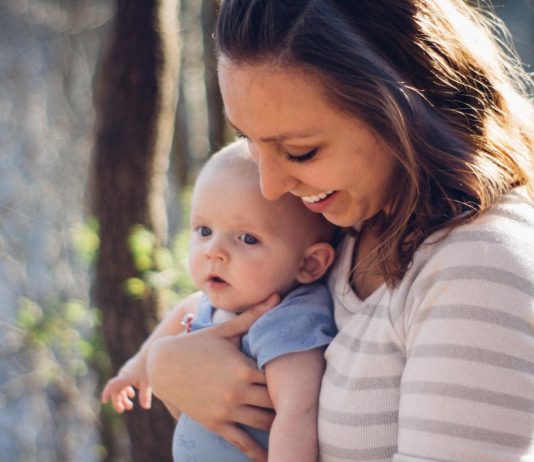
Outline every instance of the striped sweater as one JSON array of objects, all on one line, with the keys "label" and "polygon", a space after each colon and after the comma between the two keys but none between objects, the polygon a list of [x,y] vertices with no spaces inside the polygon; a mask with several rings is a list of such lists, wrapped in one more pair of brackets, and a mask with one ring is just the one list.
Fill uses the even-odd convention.
[{"label": "striped sweater", "polygon": [[320,396],[319,424],[320,460],[324,462],[355,461],[434,462],[438,461],[487,462],[534,461],[534,208],[521,189],[504,196],[500,202],[470,224],[460,226],[436,243],[433,235],[414,254],[413,264],[395,289],[379,288],[365,300],[360,300],[347,284],[355,238],[346,236],[330,278],[330,288],[334,299],[336,322],[339,333],[326,351],[327,364]]}]

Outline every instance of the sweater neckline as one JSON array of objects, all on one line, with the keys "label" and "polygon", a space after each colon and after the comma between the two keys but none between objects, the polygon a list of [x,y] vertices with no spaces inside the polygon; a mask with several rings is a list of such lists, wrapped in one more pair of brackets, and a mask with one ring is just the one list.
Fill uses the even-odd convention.
[{"label": "sweater neckline", "polygon": [[352,311],[358,311],[369,306],[375,306],[381,298],[387,287],[385,282],[382,284],[364,299],[360,298],[352,288],[350,282],[351,267],[353,251],[357,241],[357,237],[353,235],[347,235],[343,241],[339,253],[339,260],[334,271],[332,273],[334,292],[343,302],[343,305]]}]

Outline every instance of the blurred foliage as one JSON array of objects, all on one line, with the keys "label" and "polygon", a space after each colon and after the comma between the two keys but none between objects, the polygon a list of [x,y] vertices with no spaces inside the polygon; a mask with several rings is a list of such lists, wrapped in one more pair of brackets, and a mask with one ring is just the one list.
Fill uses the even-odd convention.
[{"label": "blurred foliage", "polygon": [[[63,300],[58,295],[40,303],[25,297],[21,297],[17,314],[17,326],[24,332],[26,345],[31,348],[42,350],[48,349],[53,354],[54,360],[40,371],[48,382],[52,381],[60,368],[65,375],[77,378],[85,377],[91,367],[109,376],[110,362],[103,343],[100,312],[98,308],[86,306],[81,301],[73,299]],[[188,243],[190,235],[189,227],[184,226],[173,238],[169,246],[158,244],[155,234],[141,225],[133,227],[128,240],[128,245],[135,265],[141,276],[127,279],[124,284],[124,288],[131,297],[141,297],[151,290],[158,290],[164,298],[165,306],[169,307],[196,290],[188,271]],[[95,261],[99,245],[99,226],[94,218],[90,218],[85,223],[76,225],[71,232],[72,244],[79,258],[88,266]],[[182,195],[182,210],[185,218],[182,222],[187,223],[190,207],[191,189],[187,187]]]},{"label": "blurred foliage", "polygon": [[79,223],[72,227],[70,238],[78,256],[82,261],[85,264],[89,266],[93,264],[96,259],[100,243],[99,233],[100,229],[98,222],[94,217],[90,217],[83,223]]},{"label": "blurred foliage", "polygon": [[[100,380],[111,375],[111,364],[104,342],[100,310],[95,307],[86,306],[81,300],[65,299],[58,295],[40,302],[24,297],[20,298],[16,321],[26,348],[40,354],[41,361],[35,371],[34,379],[44,388],[54,387],[63,389],[68,388],[66,395],[77,397],[77,385],[94,370]],[[129,236],[128,245],[139,276],[130,278],[124,282],[124,289],[133,297],[139,297],[151,290],[158,290],[165,306],[169,308],[182,298],[196,290],[188,270],[188,245],[190,234],[189,226],[185,226],[172,238],[167,246],[159,244],[154,233],[142,226],[134,226]],[[95,260],[99,249],[99,225],[93,217],[84,222],[76,225],[71,229],[70,237],[72,246],[81,262],[89,268]],[[112,434],[118,435],[125,430],[122,417],[115,412],[110,405],[102,405],[100,409],[100,420]],[[187,224],[190,210],[191,188],[185,188],[181,196],[182,223]],[[98,460],[106,460],[108,450],[99,444],[93,451]]]},{"label": "blurred foliage", "polygon": [[[17,324],[24,333],[24,343],[28,348],[38,351],[49,351],[47,364],[39,364],[39,372],[45,380],[46,385],[53,384],[55,379],[67,376],[77,380],[86,376],[91,369],[105,371],[110,369],[110,362],[103,343],[100,312],[97,308],[88,306],[78,299],[65,299],[59,294],[38,302],[25,297],[19,298],[19,308],[17,312]],[[98,233],[98,225],[95,220],[89,219],[86,223],[76,225],[72,230],[70,238],[77,257],[89,268],[96,256],[99,244]]]},{"label": "blurred foliage", "polygon": [[[188,245],[190,234],[189,228],[185,226],[171,239],[169,247],[159,244],[156,235],[151,231],[141,225],[133,226],[128,239],[128,244],[136,269],[140,272],[140,276],[127,279],[124,284],[124,288],[131,297],[143,297],[151,290],[158,290],[164,302],[164,306],[169,307],[196,290],[189,273],[188,264]],[[188,223],[191,194],[191,188],[185,188],[181,195],[183,218],[182,223]]]},{"label": "blurred foliage", "polygon": [[78,379],[86,376],[89,371],[89,364],[97,361],[107,363],[107,356],[97,354],[103,350],[99,334],[100,329],[95,329],[100,323],[98,309],[84,306],[82,302],[75,300],[62,301],[58,298],[49,300],[41,305],[27,298],[21,298],[17,318],[17,324],[25,332],[25,343],[28,347],[39,350],[47,350],[52,353],[53,360],[44,365],[40,365],[40,373],[47,384],[52,383],[56,377],[66,375]]}]

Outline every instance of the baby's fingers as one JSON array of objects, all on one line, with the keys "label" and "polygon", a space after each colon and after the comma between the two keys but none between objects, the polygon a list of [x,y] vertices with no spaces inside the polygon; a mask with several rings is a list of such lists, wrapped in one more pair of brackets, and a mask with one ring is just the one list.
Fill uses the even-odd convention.
[{"label": "baby's fingers", "polygon": [[125,392],[127,398],[129,398],[133,399],[135,396],[135,392],[132,386],[129,386],[124,389],[124,393]]},{"label": "baby's fingers", "polygon": [[101,394],[101,402],[103,403],[107,403],[111,397],[115,394],[119,393],[120,391],[123,387],[119,386],[118,385],[115,379],[111,379],[113,380],[108,381]]},{"label": "baby's fingers", "polygon": [[123,390],[121,394],[122,402],[126,410],[131,410],[134,406],[132,401],[131,401],[135,396],[135,392],[133,388],[134,387],[128,386]]},{"label": "baby's fingers", "polygon": [[119,392],[111,394],[111,398],[112,404],[114,408],[118,413],[122,413],[126,410],[131,410],[133,407],[133,403],[130,398],[133,398],[135,395],[135,390],[130,386],[123,389]]},{"label": "baby's fingers", "polygon": [[102,392],[101,395],[101,402],[103,403],[107,403],[109,400],[111,396],[111,393],[108,387],[108,385],[106,385],[106,386]]},{"label": "baby's fingers", "polygon": [[112,395],[120,393],[123,390],[130,386],[130,382],[122,378],[118,377],[114,377],[108,381],[103,390],[101,396],[101,400],[103,403],[107,403]]},{"label": "baby's fingers", "polygon": [[138,398],[140,405],[145,409],[150,409],[151,407],[152,395],[152,389],[148,384],[144,384],[139,388]]}]

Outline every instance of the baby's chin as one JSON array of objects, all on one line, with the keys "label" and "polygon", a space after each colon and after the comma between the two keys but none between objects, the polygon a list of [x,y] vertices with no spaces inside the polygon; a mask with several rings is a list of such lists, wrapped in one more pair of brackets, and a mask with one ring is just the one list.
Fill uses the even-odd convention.
[{"label": "baby's chin", "polygon": [[268,297],[260,299],[242,300],[238,301],[240,302],[235,301],[221,300],[214,300],[210,298],[213,306],[219,310],[223,310],[227,312],[236,314],[237,315],[243,313],[265,301]]}]

